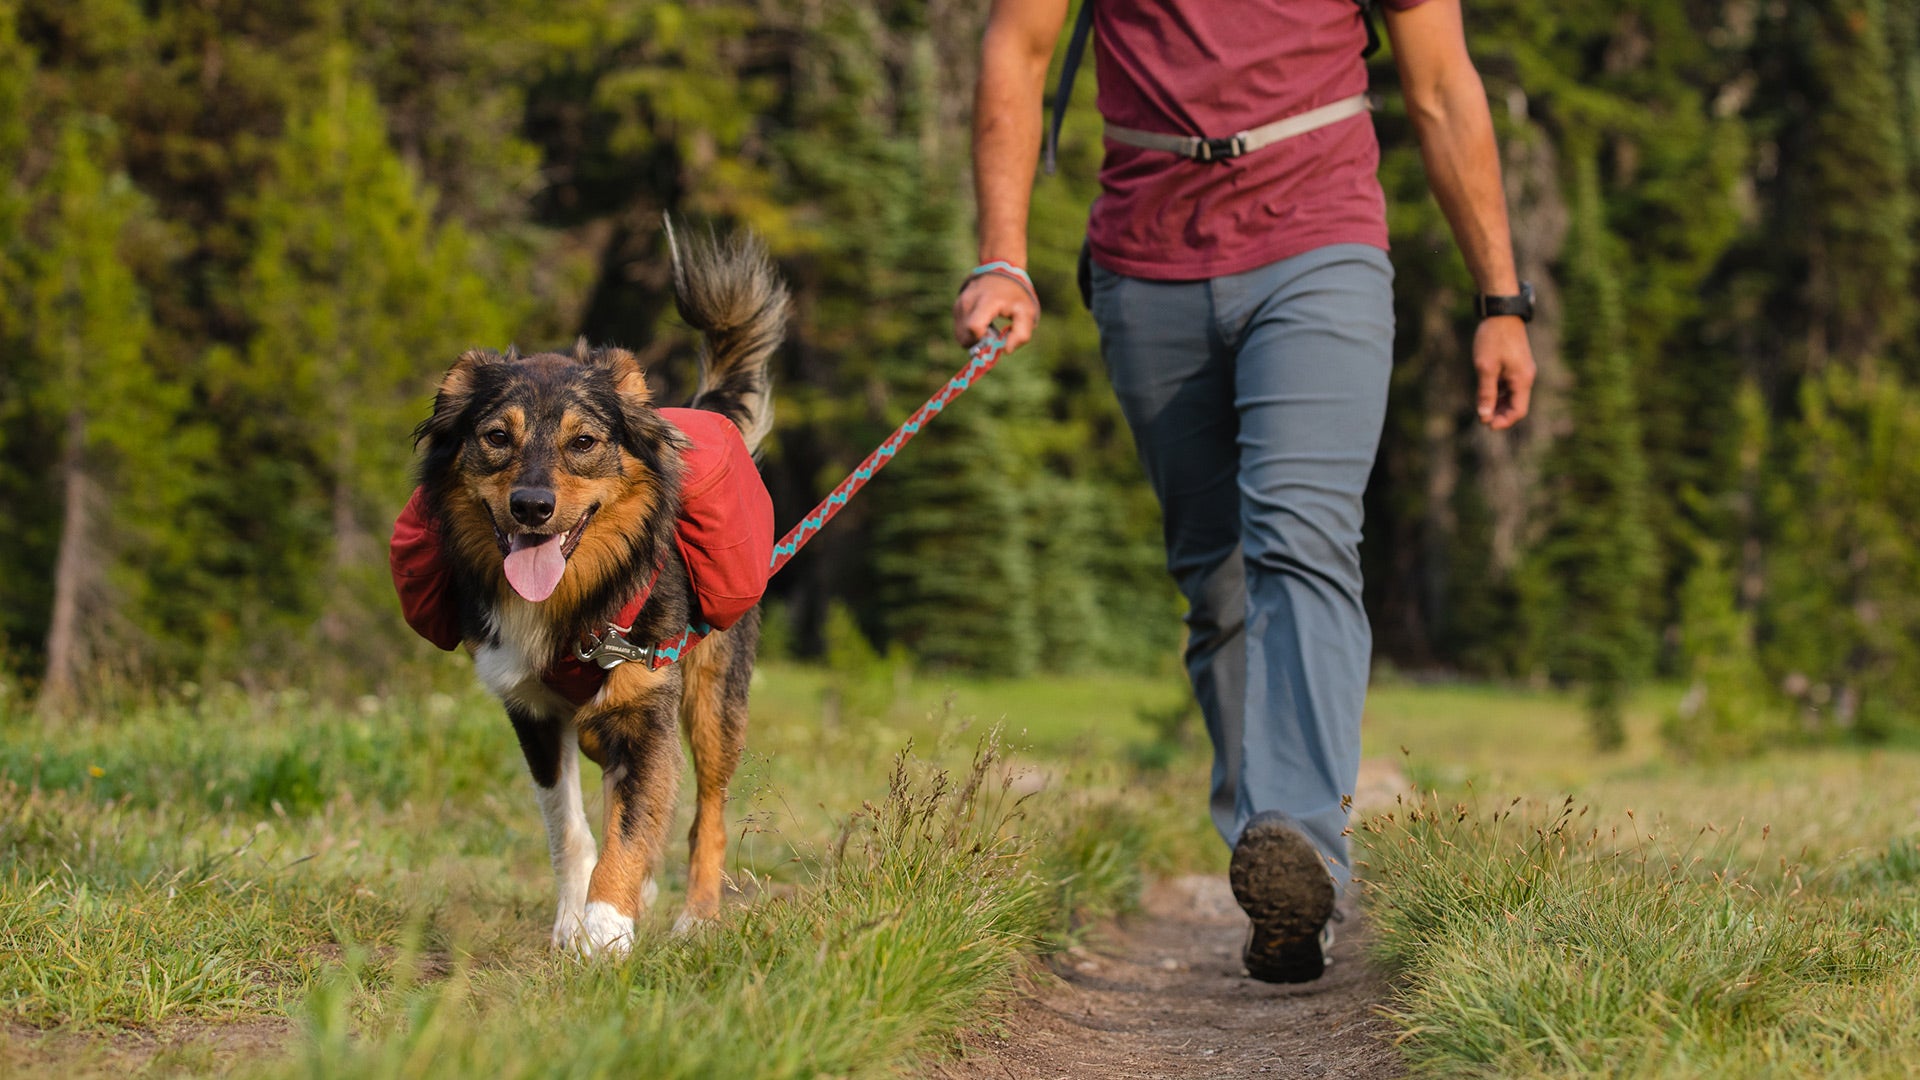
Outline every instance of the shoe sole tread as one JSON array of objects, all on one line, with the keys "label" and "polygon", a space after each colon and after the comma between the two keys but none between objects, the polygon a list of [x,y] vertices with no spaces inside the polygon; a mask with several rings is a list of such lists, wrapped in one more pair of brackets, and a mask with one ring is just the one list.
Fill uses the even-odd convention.
[{"label": "shoe sole tread", "polygon": [[1244,958],[1252,975],[1267,981],[1300,982],[1319,977],[1325,967],[1318,937],[1335,910],[1334,888],[1320,853],[1303,834],[1280,820],[1251,821],[1235,847],[1228,876],[1235,897],[1254,925]]}]

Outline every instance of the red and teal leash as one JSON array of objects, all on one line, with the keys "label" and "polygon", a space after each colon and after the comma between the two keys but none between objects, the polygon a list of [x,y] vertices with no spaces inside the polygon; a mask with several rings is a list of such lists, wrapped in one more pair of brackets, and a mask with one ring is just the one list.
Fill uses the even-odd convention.
[{"label": "red and teal leash", "polygon": [[[894,459],[900,448],[917,436],[931,420],[990,371],[1007,352],[1005,336],[995,329],[970,350],[968,363],[859,464],[839,485],[774,546],[768,577],[777,573],[883,468]],[[656,671],[677,662],[713,630],[709,625],[695,622],[675,637],[644,647],[634,646],[623,637],[631,628],[610,627],[604,636],[590,636],[585,646],[576,653],[579,659],[607,669],[638,659]]]}]

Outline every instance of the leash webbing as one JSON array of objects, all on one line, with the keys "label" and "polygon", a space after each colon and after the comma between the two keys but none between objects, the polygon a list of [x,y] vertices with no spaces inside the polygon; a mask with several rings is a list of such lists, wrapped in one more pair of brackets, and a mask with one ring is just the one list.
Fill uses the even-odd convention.
[{"label": "leash webbing", "polygon": [[[768,577],[779,572],[884,466],[942,410],[990,371],[1007,352],[1005,336],[992,329],[970,352],[968,363],[891,434],[774,546]],[[657,671],[678,661],[713,629],[701,622],[686,628],[679,636],[654,644],[648,666]]]}]

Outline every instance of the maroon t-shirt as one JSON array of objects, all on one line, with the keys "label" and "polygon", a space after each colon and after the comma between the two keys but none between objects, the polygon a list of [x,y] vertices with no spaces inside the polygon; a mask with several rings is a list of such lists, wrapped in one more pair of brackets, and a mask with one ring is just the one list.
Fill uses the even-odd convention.
[{"label": "maroon t-shirt", "polygon": [[[1333,243],[1358,243],[1387,248],[1384,199],[1376,174],[1379,154],[1370,116],[1361,114],[1222,163],[1205,163],[1106,140],[1101,195],[1092,207],[1088,235],[1094,260],[1114,272],[1155,280],[1193,280],[1239,273]],[[1352,0],[1085,0],[1094,3],[1099,112],[1113,124],[1151,132],[1221,138],[1362,93],[1369,83],[1361,53],[1367,37],[1358,5]],[[1398,11],[1423,0],[1383,0]]]}]

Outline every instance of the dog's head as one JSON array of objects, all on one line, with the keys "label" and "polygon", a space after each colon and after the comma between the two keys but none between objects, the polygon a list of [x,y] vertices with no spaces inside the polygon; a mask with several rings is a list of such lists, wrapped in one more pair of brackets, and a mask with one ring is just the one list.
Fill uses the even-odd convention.
[{"label": "dog's head", "polygon": [[636,546],[653,538],[652,518],[677,492],[680,435],[653,406],[642,369],[632,355],[621,349],[589,349],[583,340],[571,355],[468,352],[451,367],[438,390],[433,413],[415,432],[424,448],[422,477],[445,533],[450,556],[470,567],[499,571],[515,593],[532,603],[546,601],[567,580],[575,597],[632,568]]}]

